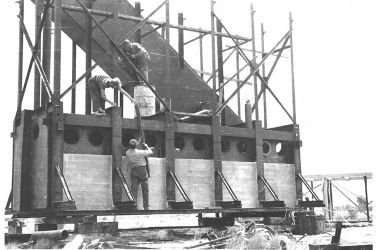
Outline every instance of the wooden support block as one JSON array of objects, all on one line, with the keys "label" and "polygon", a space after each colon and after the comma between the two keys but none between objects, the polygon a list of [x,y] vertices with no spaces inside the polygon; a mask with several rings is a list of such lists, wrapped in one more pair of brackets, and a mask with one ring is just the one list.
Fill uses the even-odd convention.
[{"label": "wooden support block", "polygon": [[122,201],[122,189],[123,191],[122,183],[117,173],[116,168],[116,164],[120,169],[122,166],[122,116],[120,107],[112,107],[111,110],[112,137],[112,167],[113,165],[112,172],[112,190],[113,204],[118,203]]},{"label": "wooden support block", "polygon": [[76,233],[80,234],[99,233],[106,233],[113,234],[118,232],[118,222],[100,222],[98,223],[79,223],[75,225],[75,229]]},{"label": "wooden support block", "polygon": [[8,226],[8,234],[22,234],[22,227],[20,226]]},{"label": "wooden support block", "polygon": [[35,231],[44,231],[57,230],[58,228],[57,229],[57,224],[35,224]]},{"label": "wooden support block", "polygon": [[175,201],[175,184],[174,180],[170,177],[169,170],[171,170],[174,174],[175,172],[175,155],[174,134],[174,128],[173,113],[169,112],[165,112],[165,147],[166,157],[165,155],[166,161],[166,186],[167,200],[168,202],[173,201]]}]

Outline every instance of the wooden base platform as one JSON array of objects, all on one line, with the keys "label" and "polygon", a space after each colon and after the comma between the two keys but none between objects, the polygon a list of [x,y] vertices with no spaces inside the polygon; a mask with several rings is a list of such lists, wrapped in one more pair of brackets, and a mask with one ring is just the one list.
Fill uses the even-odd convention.
[{"label": "wooden base platform", "polygon": [[302,211],[302,208],[296,207],[281,207],[277,208],[236,208],[224,209],[220,208],[200,209],[191,209],[169,210],[57,210],[45,209],[16,212],[9,211],[4,214],[13,215],[14,218],[28,218],[47,217],[49,216],[54,217],[77,216],[85,216],[92,215],[96,216],[119,215],[139,215],[162,214],[187,214],[218,213],[229,214],[234,217],[271,217],[284,216],[285,213],[291,211]]}]

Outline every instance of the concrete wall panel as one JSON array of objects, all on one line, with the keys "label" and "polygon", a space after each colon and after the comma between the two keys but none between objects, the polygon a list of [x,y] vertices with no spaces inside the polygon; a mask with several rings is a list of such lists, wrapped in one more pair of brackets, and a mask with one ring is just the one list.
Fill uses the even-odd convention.
[{"label": "concrete wall panel", "polygon": [[[278,196],[280,200],[284,201],[286,205],[291,207],[296,205],[296,201],[295,176],[295,169],[294,164],[272,163],[264,163],[264,175],[268,182],[272,187]],[[267,190],[265,196],[266,200],[274,200]]]}]

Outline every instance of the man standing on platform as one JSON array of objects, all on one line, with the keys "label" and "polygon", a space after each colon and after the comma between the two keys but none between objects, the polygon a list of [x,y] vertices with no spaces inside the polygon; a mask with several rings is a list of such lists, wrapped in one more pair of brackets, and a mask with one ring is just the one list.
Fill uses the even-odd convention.
[{"label": "man standing on platform", "polygon": [[144,150],[137,149],[138,143],[134,138],[129,141],[129,150],[126,151],[126,163],[127,167],[130,172],[131,184],[132,193],[133,197],[137,200],[137,192],[139,184],[141,184],[142,193],[143,199],[143,204],[144,210],[149,210],[149,192],[148,183],[147,162],[145,158],[153,154],[153,147],[150,148],[145,142],[143,145]]},{"label": "man standing on platform", "polygon": [[87,85],[90,91],[90,94],[93,106],[93,114],[97,116],[101,116],[105,115],[105,102],[107,102],[113,106],[117,106],[117,104],[111,101],[106,97],[105,93],[105,89],[108,88],[113,87],[111,88],[117,89],[122,86],[121,82],[119,78],[111,78],[107,76],[101,75],[96,75],[92,77],[91,77],[87,83]]},{"label": "man standing on platform", "polygon": [[[120,47],[123,52],[130,58],[136,67],[144,77],[147,82],[148,80],[148,67],[150,62],[150,58],[149,54],[144,47],[143,47],[138,43],[132,43],[127,39],[121,43]],[[145,83],[144,82],[138,74],[136,77],[139,85],[143,85]],[[119,57],[119,63],[123,61]]]}]

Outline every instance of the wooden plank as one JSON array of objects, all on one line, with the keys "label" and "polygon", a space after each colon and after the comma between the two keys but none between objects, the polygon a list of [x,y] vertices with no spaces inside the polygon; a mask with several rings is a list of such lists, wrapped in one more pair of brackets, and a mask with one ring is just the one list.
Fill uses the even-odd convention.
[{"label": "wooden plank", "polygon": [[300,149],[300,145],[297,143],[296,142],[300,141],[300,135],[299,126],[298,124],[294,124],[293,131],[295,143],[293,143],[294,153],[295,176],[296,180],[296,196],[298,200],[302,200],[303,196],[302,187],[302,181],[299,177],[298,179],[298,174],[301,174],[301,162]]},{"label": "wooden plank", "polygon": [[170,112],[166,112],[165,115],[165,143],[166,165],[166,187],[167,201],[174,201],[176,200],[175,195],[175,185],[174,181],[169,175],[169,170],[171,170],[174,174],[175,172],[175,154],[174,133],[173,114]]},{"label": "wooden plank", "polygon": [[14,140],[14,146],[12,182],[12,210],[18,211],[27,209],[29,203],[28,195],[29,197],[29,184],[28,180],[29,172],[29,162],[30,142],[31,138],[30,134],[31,130],[31,111],[27,110],[23,110],[21,114],[21,121],[20,125],[16,128]]},{"label": "wooden plank", "polygon": [[[221,117],[219,116],[215,116],[213,117],[212,118],[212,126],[213,134],[212,132],[213,146],[213,151],[214,167],[214,171],[218,171],[222,172],[222,167],[221,136],[220,130],[221,122]],[[223,184],[219,176],[214,174],[215,182],[215,201],[223,201]]]},{"label": "wooden plank", "polygon": [[111,119],[109,116],[95,117],[97,116],[88,115],[68,114],[64,114],[64,121],[65,125],[82,126],[88,126],[107,127],[111,127]]},{"label": "wooden plank", "polygon": [[211,135],[211,127],[210,125],[196,124],[180,123],[176,123],[175,121],[174,126],[174,128],[175,132],[180,133],[194,134]]},{"label": "wooden plank", "polygon": [[63,198],[62,187],[59,176],[56,169],[56,165],[59,165],[62,169],[63,163],[63,158],[64,136],[63,107],[63,103],[59,102],[57,106],[54,106],[53,112],[49,114],[50,121],[49,128],[49,142],[51,150],[51,155],[49,155],[48,181],[48,203],[50,207],[53,201],[62,201]]},{"label": "wooden plank", "polygon": [[237,128],[233,127],[221,126],[220,129],[221,135],[224,136],[238,137],[249,138],[255,138],[255,130],[250,129],[246,128]]},{"label": "wooden plank", "polygon": [[295,141],[294,134],[293,132],[278,131],[268,130],[263,130],[263,139],[267,140],[271,140],[288,141]]},{"label": "wooden plank", "polygon": [[258,200],[261,201],[265,201],[265,187],[263,181],[258,177],[263,176],[264,176],[265,172],[264,171],[264,167],[263,146],[263,132],[262,125],[261,121],[259,121],[255,120],[254,123],[255,133],[256,135],[255,140],[256,148],[255,146],[256,152],[256,161],[257,167],[258,187]]},{"label": "wooden plank", "polygon": [[122,201],[122,193],[123,189],[121,181],[117,173],[116,168],[116,164],[120,168],[122,168],[122,124],[121,122],[122,118],[121,107],[112,107],[111,110],[112,135],[112,196],[114,204]]}]

